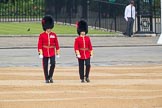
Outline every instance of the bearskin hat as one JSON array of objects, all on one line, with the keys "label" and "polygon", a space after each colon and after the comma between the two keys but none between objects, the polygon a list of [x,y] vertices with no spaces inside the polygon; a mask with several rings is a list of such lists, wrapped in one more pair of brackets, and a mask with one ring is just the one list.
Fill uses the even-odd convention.
[{"label": "bearskin hat", "polygon": [[88,32],[88,26],[86,21],[82,20],[80,20],[77,24],[77,32],[80,36],[80,32],[83,32],[84,31],[86,35]]},{"label": "bearskin hat", "polygon": [[54,21],[52,16],[48,15],[47,15],[43,17],[42,22],[42,27],[45,32],[46,30],[47,29],[52,29],[54,26]]}]

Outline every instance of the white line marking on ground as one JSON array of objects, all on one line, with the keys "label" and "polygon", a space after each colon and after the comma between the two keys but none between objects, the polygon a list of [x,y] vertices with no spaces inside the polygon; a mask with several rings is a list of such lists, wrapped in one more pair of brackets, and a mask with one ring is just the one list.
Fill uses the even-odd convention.
[{"label": "white line marking on ground", "polygon": [[89,83],[80,83],[80,81],[78,80],[54,80],[54,83],[52,84],[47,84],[43,82],[41,81],[43,80],[0,80],[0,86],[8,85],[11,86],[41,86],[56,85],[162,85],[162,79],[106,79],[102,80],[91,80],[91,82]]},{"label": "white line marking on ground", "polygon": [[64,93],[88,93],[88,91],[82,91],[74,90],[76,91],[68,90],[64,91],[66,90],[62,91],[10,91],[0,92],[0,95],[8,94],[6,95],[11,94],[51,94]]},{"label": "white line marking on ground", "polygon": [[[120,77],[127,76],[131,77],[134,76],[142,77],[145,76],[152,76],[150,77],[156,76],[161,77],[162,75],[162,73],[154,73],[156,72],[148,73],[98,73],[94,72],[90,74],[92,75],[90,76],[104,76],[102,77],[109,76],[122,76]],[[1,77],[3,75],[8,75],[12,76],[10,75],[15,76],[34,76],[32,77],[37,76],[43,76],[43,72],[41,73],[28,73],[28,74],[25,72],[21,73],[23,72],[13,72],[15,73],[11,72],[6,72],[8,73],[0,73]],[[66,74],[66,72],[61,72],[59,73],[55,73],[55,76],[77,76],[78,78],[78,73],[74,73]]]},{"label": "white line marking on ground", "polygon": [[58,98],[50,99],[52,98],[40,99],[6,99],[0,100],[0,102],[38,102],[53,101],[65,101],[78,100],[93,99],[123,99],[121,100],[126,99],[124,100],[131,99],[138,99],[142,100],[151,99],[162,98],[162,95],[157,95],[159,96],[102,96],[98,97],[100,96],[96,97],[82,97],[68,98]]}]

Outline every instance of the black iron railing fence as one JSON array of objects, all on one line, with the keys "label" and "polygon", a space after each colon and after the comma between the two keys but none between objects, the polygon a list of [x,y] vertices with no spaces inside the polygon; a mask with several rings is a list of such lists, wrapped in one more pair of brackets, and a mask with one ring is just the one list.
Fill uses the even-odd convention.
[{"label": "black iron railing fence", "polygon": [[[125,7],[128,3],[129,0],[0,0],[0,22],[14,22],[35,21],[40,21],[44,15],[49,14],[53,16],[55,20],[55,23],[60,22],[64,24],[75,24],[78,20],[83,19],[87,20],[89,26],[91,26],[95,28],[102,28],[109,31],[117,31],[124,32],[126,27],[126,23],[124,19],[124,11]],[[151,32],[160,33],[160,5],[160,0],[135,0],[136,4],[137,14],[137,18],[135,22],[134,32],[139,31],[145,32],[144,30],[150,31],[151,29]],[[143,20],[142,17],[147,12],[149,13],[149,17],[147,20],[144,16]],[[149,25],[148,30],[146,25],[146,28],[145,26],[145,21],[144,23],[141,21],[145,20],[144,21],[146,20]]]},{"label": "black iron railing fence", "polygon": [[83,19],[87,20],[87,21],[90,27],[91,26],[97,28],[102,28],[106,30],[123,31],[125,30],[126,25],[123,17],[124,15],[124,11],[126,4],[116,3],[109,2],[108,0],[68,0],[64,1],[58,0],[47,2],[49,1],[45,1],[46,7],[45,13],[48,14],[52,14],[55,19],[56,22],[62,22],[65,24],[75,24],[78,20]]},{"label": "black iron railing fence", "polygon": [[15,22],[30,21],[39,21],[42,17],[44,14],[45,7],[44,4],[44,0],[0,0],[0,22],[13,22],[17,21]]}]

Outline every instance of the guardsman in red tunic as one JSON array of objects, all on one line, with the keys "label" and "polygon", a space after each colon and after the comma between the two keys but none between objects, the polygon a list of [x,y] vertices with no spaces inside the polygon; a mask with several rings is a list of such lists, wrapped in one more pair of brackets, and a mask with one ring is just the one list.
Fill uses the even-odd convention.
[{"label": "guardsman in red tunic", "polygon": [[[91,64],[90,63],[90,59],[93,55],[93,50],[91,42],[90,37],[86,35],[88,32],[88,27],[87,23],[83,20],[82,20],[78,22],[77,25],[77,31],[79,35],[75,40],[74,47],[74,51],[75,49],[76,56],[78,59],[79,69],[79,73],[81,81],[83,84],[86,80],[86,82],[90,82],[89,76]],[[85,71],[84,73],[84,65],[86,66]],[[85,80],[84,78],[85,76]]]},{"label": "guardsman in red tunic", "polygon": [[[39,58],[43,59],[42,60],[43,67],[45,79],[46,84],[47,83],[53,83],[53,75],[55,67],[55,57],[59,57],[59,45],[57,37],[55,33],[51,31],[54,26],[54,21],[52,17],[53,16],[46,15],[42,20],[42,27],[44,31],[44,32],[40,34],[38,42],[38,48]],[[50,59],[50,68],[48,71],[48,62]]]}]

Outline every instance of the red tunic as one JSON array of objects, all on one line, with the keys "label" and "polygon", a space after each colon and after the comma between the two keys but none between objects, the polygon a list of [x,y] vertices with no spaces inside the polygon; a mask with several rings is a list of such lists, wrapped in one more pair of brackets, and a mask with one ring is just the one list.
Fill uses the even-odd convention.
[{"label": "red tunic", "polygon": [[79,51],[81,57],[78,59],[86,59],[90,58],[91,54],[92,49],[93,51],[91,41],[89,36],[86,36],[82,37],[80,36],[75,39],[74,48],[75,52],[78,51]]},{"label": "red tunic", "polygon": [[42,50],[44,58],[45,57],[50,57],[55,55],[55,49],[58,50],[59,50],[59,45],[57,37],[55,33],[51,32],[48,34],[45,32],[44,32],[40,34],[38,42],[38,51]]}]

